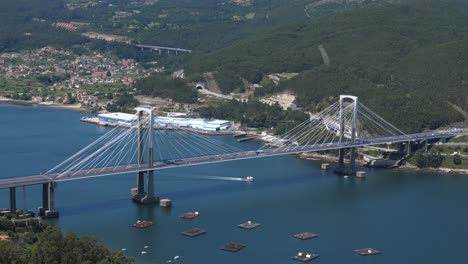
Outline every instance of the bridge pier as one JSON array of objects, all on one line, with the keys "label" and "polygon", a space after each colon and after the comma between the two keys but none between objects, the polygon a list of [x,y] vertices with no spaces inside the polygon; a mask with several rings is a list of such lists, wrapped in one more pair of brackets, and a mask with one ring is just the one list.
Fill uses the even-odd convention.
[{"label": "bridge pier", "polygon": [[52,182],[48,183],[48,204],[47,209],[45,212],[45,218],[55,218],[59,217],[59,212],[56,210],[55,205],[55,189],[58,186],[56,182]]},{"label": "bridge pier", "polygon": [[[353,112],[353,116],[351,128],[351,143],[356,143],[356,139],[358,130],[357,131],[358,109],[358,99],[356,96],[342,95],[340,96],[339,123],[339,141],[342,142],[346,132],[345,123],[345,118],[343,112],[345,100],[352,100],[352,104],[354,105]],[[350,159],[349,166],[346,166],[344,162],[344,155],[345,149],[339,149],[339,162],[338,166],[335,170],[336,173],[343,174],[350,174],[354,175],[356,172],[356,161],[355,163],[356,155],[356,148],[352,147],[354,148],[350,148]]]},{"label": "bridge pier", "polygon": [[159,197],[155,196],[154,193],[154,171],[148,171],[147,176],[147,191],[145,195],[140,201],[140,203],[145,204],[157,203],[159,201]]},{"label": "bridge pier", "polygon": [[338,167],[339,166],[340,168],[344,167],[344,153],[345,149],[339,149],[338,157],[339,161]]},{"label": "bridge pier", "polygon": [[410,156],[412,152],[411,145],[411,141],[408,141],[407,144],[407,155]]},{"label": "bridge pier", "polygon": [[[147,177],[147,192],[145,192],[144,175],[145,171],[138,172],[137,184],[137,188],[132,188],[132,199],[136,202],[144,204],[156,203],[160,199],[154,195],[154,172],[155,171],[151,170],[146,171]],[[149,123],[147,124],[148,134],[147,142],[148,148],[147,159],[148,168],[153,168],[153,148],[152,131],[154,127],[153,123],[154,119],[152,110],[148,110],[149,117]],[[138,120],[139,124],[138,131],[138,163],[143,165],[144,161],[144,147],[143,130],[145,125],[142,121],[143,114],[143,110],[139,110],[138,115]]]},{"label": "bridge pier", "polygon": [[351,174],[355,174],[356,170],[356,161],[355,163],[356,157],[356,149],[354,146],[352,149],[351,147],[350,160],[350,164]]},{"label": "bridge pier", "polygon": [[43,184],[42,185],[42,207],[39,207],[38,210],[38,215],[42,217],[45,217],[45,213],[47,209],[48,211],[48,202],[49,204],[48,193],[49,183],[45,183]]},{"label": "bridge pier", "polygon": [[140,202],[142,199],[146,194],[144,190],[145,189],[144,185],[144,172],[142,171],[137,173],[137,186],[136,188],[132,188],[132,199],[135,201]]},{"label": "bridge pier", "polygon": [[428,141],[426,138],[424,141],[424,146],[425,144],[424,148],[425,146],[425,152],[429,151],[428,150]]},{"label": "bridge pier", "polygon": [[10,212],[14,214],[16,214],[17,209],[16,206],[16,187],[11,187],[9,188],[10,192]]}]

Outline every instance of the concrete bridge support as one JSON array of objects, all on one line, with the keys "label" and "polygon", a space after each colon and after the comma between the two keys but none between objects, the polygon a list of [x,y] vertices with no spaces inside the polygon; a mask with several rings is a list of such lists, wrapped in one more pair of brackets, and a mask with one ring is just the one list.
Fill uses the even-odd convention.
[{"label": "concrete bridge support", "polygon": [[407,155],[410,156],[412,152],[412,150],[411,141],[408,141],[407,144]]},{"label": "concrete bridge support", "polygon": [[[345,128],[346,124],[345,123],[344,115],[343,111],[344,107],[344,100],[351,100],[354,105],[353,112],[353,118],[351,126],[351,142],[356,143],[357,130],[358,110],[358,99],[356,96],[340,95],[340,125],[339,142],[343,141],[345,133],[346,133]],[[336,173],[347,174],[355,174],[356,170],[356,166],[355,162],[356,156],[356,148],[350,148],[350,161],[349,166],[346,166],[344,162],[344,155],[345,149],[339,149],[339,161],[338,168],[334,169]]]},{"label": "concrete bridge support", "polygon": [[55,205],[55,190],[57,187],[58,186],[56,182],[50,182],[48,185],[48,204],[47,209],[45,212],[45,218],[56,218],[59,216],[59,212],[56,210]]},{"label": "concrete bridge support", "polygon": [[159,197],[155,196],[154,191],[154,171],[148,171],[147,178],[147,186],[148,184],[147,191],[144,197],[142,198],[140,202],[143,204],[147,204],[156,203],[159,201]]},{"label": "concrete bridge support", "polygon": [[48,211],[48,205],[49,201],[48,196],[49,195],[48,192],[49,185],[48,183],[44,183],[43,185],[42,183],[42,207],[39,207],[38,210],[38,215],[42,217],[45,217],[45,213],[47,209]]},{"label": "concrete bridge support", "polygon": [[350,167],[352,174],[355,174],[356,170],[356,161],[355,163],[356,157],[356,148],[352,147],[354,148],[351,148],[350,159]]},{"label": "concrete bridge support", "polygon": [[137,177],[137,187],[132,189],[132,199],[135,201],[139,202],[146,194],[144,190],[145,189],[144,186],[144,172],[138,172]]},{"label": "concrete bridge support", "polygon": [[16,187],[10,187],[10,212],[14,214],[16,214],[17,209],[16,206]]},{"label": "concrete bridge support", "polygon": [[[154,124],[153,123],[154,119],[153,115],[153,111],[149,109],[140,109],[138,113],[139,126],[138,129],[138,164],[144,164],[144,150],[143,125],[142,120],[144,112],[147,112],[149,115],[149,123],[147,124],[148,134],[147,142],[148,148],[147,159],[148,159],[147,163],[149,168],[153,167],[153,146],[152,133]],[[137,187],[132,189],[132,199],[136,202],[147,204],[159,202],[159,198],[154,195],[154,172],[155,171],[151,170],[146,171],[147,177],[147,192],[145,192],[145,188],[144,177],[145,171],[138,172],[137,181]]]},{"label": "concrete bridge support", "polygon": [[339,161],[339,165],[337,165],[341,168],[344,167],[344,155],[345,149],[339,149],[338,157]]}]

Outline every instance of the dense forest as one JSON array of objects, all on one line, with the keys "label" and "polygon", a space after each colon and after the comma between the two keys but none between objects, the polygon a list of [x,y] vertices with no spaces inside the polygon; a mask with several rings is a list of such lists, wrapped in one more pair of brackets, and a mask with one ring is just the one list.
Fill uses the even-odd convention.
[{"label": "dense forest", "polygon": [[[252,83],[260,83],[267,74],[281,72],[299,72],[298,76],[277,86],[262,87],[256,94],[263,95],[286,90],[293,91],[298,97],[297,102],[299,106],[315,111],[331,96],[336,97],[340,94],[353,94],[359,96],[362,102],[391,122],[407,131],[418,131],[422,129],[433,129],[454,122],[463,120],[463,115],[452,106],[455,105],[464,110],[468,110],[468,88],[465,80],[468,76],[467,44],[468,34],[468,2],[459,0],[438,1],[434,0],[413,0],[397,3],[378,3],[352,9],[311,20],[307,22],[284,26],[243,40],[223,49],[194,57],[187,67],[187,73],[197,73],[209,71],[232,72]],[[330,59],[330,65],[324,65],[319,48],[319,44],[325,49]]]},{"label": "dense forest", "polygon": [[222,103],[216,106],[210,106],[198,109],[199,112],[202,117],[213,117],[215,118],[233,120],[239,122],[244,126],[270,129],[274,129],[276,134],[284,134],[287,130],[292,128],[307,120],[308,116],[304,113],[300,111],[293,111],[291,110],[285,111],[278,105],[270,106],[262,103],[257,100],[251,100],[247,102],[240,102],[236,100],[230,100]]},{"label": "dense forest", "polygon": [[[0,5],[0,53],[51,45],[72,50],[78,53],[91,51],[110,52],[122,58],[133,58],[149,67],[165,65],[169,70],[184,68],[189,79],[212,71],[223,93],[244,92],[246,82],[263,85],[253,93],[258,97],[288,90],[297,96],[297,105],[307,111],[317,111],[341,94],[353,94],[359,96],[362,102],[397,126],[408,132],[435,128],[462,120],[468,109],[468,58],[468,2],[463,0],[351,1],[321,5],[309,0],[255,0],[241,6],[230,1],[218,0],[197,1],[191,0],[174,1],[162,0],[146,6],[142,1],[108,0],[96,1],[92,8],[67,8],[67,4],[81,1],[51,0],[38,1],[18,0],[4,0]],[[91,22],[85,30],[126,36],[132,42],[194,49],[192,53],[181,56],[160,56],[156,53],[138,51],[130,44],[85,39],[77,32],[71,32],[53,27],[52,23],[59,21],[74,21]],[[143,79],[136,84],[142,94],[170,98],[180,102],[196,102],[196,92],[186,85],[187,81],[162,76]],[[281,72],[298,73],[296,77],[276,85],[268,81],[268,74]],[[40,82],[49,83],[54,78],[43,78]],[[115,16],[119,12],[128,12],[122,17]],[[329,59],[324,62],[323,52]]]},{"label": "dense forest", "polygon": [[187,82],[182,79],[178,78],[171,78],[170,76],[158,75],[154,75],[141,79],[137,80],[136,86],[140,94],[156,97],[167,98],[175,99],[175,101],[183,103],[194,103],[197,101],[198,95],[195,87],[188,86]]},{"label": "dense forest", "polygon": [[60,264],[71,263],[127,264],[133,263],[133,259],[124,256],[121,251],[114,252],[109,248],[98,244],[95,238],[91,237],[80,237],[71,232],[63,235],[60,229],[56,227],[49,226],[36,222],[28,226],[18,227],[8,218],[3,215],[0,219],[0,232],[9,235],[9,240],[5,241],[0,241],[0,263],[23,264],[37,263]]},{"label": "dense forest", "polygon": [[86,43],[87,39],[76,33],[53,27],[52,23],[56,22],[61,19],[70,19],[71,17],[65,6],[65,2],[61,0],[2,0],[0,4],[0,15],[1,19],[0,28],[0,52],[8,52],[42,47],[48,45],[59,47],[72,47],[70,46]]}]

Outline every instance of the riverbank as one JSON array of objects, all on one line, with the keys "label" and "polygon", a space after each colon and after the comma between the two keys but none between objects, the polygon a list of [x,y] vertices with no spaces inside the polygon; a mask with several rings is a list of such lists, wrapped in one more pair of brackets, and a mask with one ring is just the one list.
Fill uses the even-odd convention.
[{"label": "riverbank", "polygon": [[0,103],[5,103],[19,105],[26,105],[30,106],[37,105],[52,107],[58,108],[65,109],[73,110],[81,112],[91,112],[89,109],[85,108],[80,104],[66,104],[47,102],[39,102],[29,101],[17,100],[4,97],[0,97]]},{"label": "riverbank", "polygon": [[[406,164],[407,165],[402,165],[398,167],[392,168],[393,169],[404,171],[410,171],[429,172],[433,173],[452,174],[468,174],[468,169],[458,169],[441,167],[439,168],[418,168],[417,166]],[[313,160],[320,161],[333,162],[338,163],[338,157],[334,155],[317,153],[313,152],[314,153],[303,153],[298,155],[299,158],[307,160]],[[368,164],[363,160],[356,160],[356,163],[363,166]],[[347,159],[345,162],[349,162]]]},{"label": "riverbank", "polygon": [[429,172],[434,173],[453,174],[468,174],[468,169],[462,169],[446,168],[442,167],[436,168],[420,168],[416,166],[408,164],[404,165],[402,165],[396,168],[395,169],[403,171],[412,171]]},{"label": "riverbank", "polygon": [[[298,155],[298,156],[300,159],[311,160],[323,161],[332,162],[338,163],[338,157],[335,155],[321,153],[315,152],[310,152],[308,153],[303,153]],[[363,160],[356,159],[356,163],[361,166],[367,165],[367,162]],[[345,158],[345,162],[349,162],[349,160]]]}]

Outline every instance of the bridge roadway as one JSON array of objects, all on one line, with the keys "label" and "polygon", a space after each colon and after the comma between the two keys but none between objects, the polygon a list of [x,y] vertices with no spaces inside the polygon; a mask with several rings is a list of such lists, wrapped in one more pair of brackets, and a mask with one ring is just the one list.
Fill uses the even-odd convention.
[{"label": "bridge roadway", "polygon": [[179,167],[190,166],[237,160],[257,158],[319,151],[374,145],[381,144],[425,140],[446,138],[450,138],[463,133],[468,133],[468,130],[464,131],[436,131],[396,136],[365,139],[357,139],[356,143],[346,142],[339,142],[310,145],[284,147],[267,149],[260,151],[248,151],[233,153],[215,155],[196,157],[165,161],[154,162],[153,167],[149,168],[147,164],[133,164],[113,167],[93,169],[66,173],[60,175],[58,174],[38,175],[1,179],[0,182],[0,189],[41,184],[52,182],[58,182],[105,176],[129,173],[135,173],[141,171],[169,169]]},{"label": "bridge roadway", "polygon": [[135,45],[136,47],[144,49],[161,50],[179,51],[182,52],[190,52],[193,50],[179,48],[167,47],[159,46],[147,45],[143,45],[137,44],[139,45]]}]

